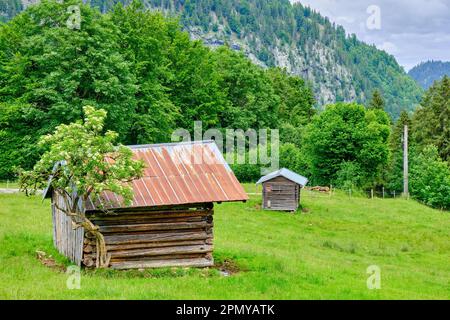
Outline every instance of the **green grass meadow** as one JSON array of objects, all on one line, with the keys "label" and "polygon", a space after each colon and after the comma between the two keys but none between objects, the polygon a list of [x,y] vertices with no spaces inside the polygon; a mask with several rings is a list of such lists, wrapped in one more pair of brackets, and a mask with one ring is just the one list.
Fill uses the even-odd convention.
[{"label": "green grass meadow", "polygon": [[8,189],[18,189],[19,187],[19,186],[18,182],[14,181],[0,181],[0,190],[1,188]]},{"label": "green grass meadow", "polygon": [[[59,263],[70,264],[53,249],[50,204],[39,197],[26,197],[20,194],[0,195],[0,299],[7,299],[450,299],[450,213],[428,208],[412,200],[351,198],[339,193],[330,196],[305,192],[301,195],[305,213],[293,214],[260,210],[261,196],[253,194],[247,203],[225,203],[215,206],[215,246],[214,257],[217,262],[232,261],[241,271],[225,277],[216,269],[167,268],[142,271],[82,270],[81,289],[71,290],[65,285],[68,277],[65,273],[45,266],[36,258],[36,250],[42,250],[56,258]],[[381,271],[381,289],[367,289],[367,267],[377,265]],[[255,185],[246,185],[248,192],[255,192]]]}]

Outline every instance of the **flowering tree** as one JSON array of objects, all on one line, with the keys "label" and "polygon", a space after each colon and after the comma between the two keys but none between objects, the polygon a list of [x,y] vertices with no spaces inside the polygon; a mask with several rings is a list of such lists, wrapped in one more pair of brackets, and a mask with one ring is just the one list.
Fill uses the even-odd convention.
[{"label": "flowering tree", "polygon": [[62,208],[55,203],[58,209],[70,217],[75,228],[82,227],[96,236],[98,257],[97,262],[97,267],[105,267],[109,265],[109,257],[107,253],[104,238],[97,228],[85,215],[85,204],[88,199],[98,199],[102,192],[110,191],[118,195],[126,206],[131,202],[133,195],[129,182],[142,176],[144,164],[140,161],[133,160],[131,150],[123,145],[116,146],[114,143],[118,137],[117,133],[110,131],[103,133],[104,121],[106,117],[106,111],[101,109],[97,110],[90,106],[84,107],[85,119],[68,125],[59,125],[53,134],[43,136],[38,143],[47,150],[31,171],[20,171],[20,189],[28,194],[34,194],[38,189],[45,188],[49,184],[52,189],[62,195],[65,204]]}]

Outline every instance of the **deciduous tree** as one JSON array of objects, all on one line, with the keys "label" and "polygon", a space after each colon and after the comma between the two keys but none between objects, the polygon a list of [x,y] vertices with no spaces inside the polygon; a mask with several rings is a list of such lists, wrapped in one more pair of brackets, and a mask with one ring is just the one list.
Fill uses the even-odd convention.
[{"label": "deciduous tree", "polygon": [[311,169],[315,179],[322,184],[329,184],[335,181],[344,162],[352,162],[354,166],[360,168],[363,183],[373,185],[377,183],[381,173],[381,168],[387,163],[389,151],[387,145],[390,130],[389,125],[389,119],[386,113],[380,110],[366,110],[364,106],[352,103],[340,103],[327,106],[324,112],[315,117],[309,126],[305,138],[305,145],[310,161]]},{"label": "deciduous tree", "polygon": [[[46,150],[31,171],[22,171],[20,175],[20,188],[28,194],[49,186],[63,197],[65,205],[60,207],[55,203],[58,208],[72,219],[74,227],[82,227],[96,236],[99,255],[98,263],[100,267],[109,265],[104,238],[95,225],[86,217],[84,204],[90,199],[102,199],[101,194],[106,191],[112,192],[119,196],[125,205],[130,203],[133,195],[131,187],[126,183],[141,176],[144,166],[142,162],[133,160],[131,149],[122,145],[115,146],[118,134],[112,131],[103,132],[106,115],[106,111],[88,106],[83,108],[86,117],[83,122],[78,121],[67,125],[63,124],[58,126],[53,134],[43,136],[39,142]],[[106,203],[103,200],[97,204],[104,207]]]}]

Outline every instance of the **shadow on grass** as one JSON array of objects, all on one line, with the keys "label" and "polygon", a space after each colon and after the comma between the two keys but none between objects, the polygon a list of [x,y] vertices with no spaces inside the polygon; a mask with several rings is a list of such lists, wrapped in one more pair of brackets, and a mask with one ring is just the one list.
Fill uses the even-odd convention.
[{"label": "shadow on grass", "polygon": [[[82,268],[82,274],[89,276],[93,276],[107,279],[114,278],[173,278],[190,276],[199,277],[211,277],[232,276],[247,269],[239,265],[233,256],[214,253],[215,263],[213,267],[207,268],[171,267],[164,268],[144,269],[117,270],[109,269]],[[32,235],[24,233],[14,234],[10,234],[6,235],[0,239],[0,243],[3,249],[0,256],[7,259],[19,256],[29,256],[36,260],[41,264],[56,273],[62,273],[66,272],[68,266],[74,265],[69,259],[60,254],[54,246],[50,236]]]},{"label": "shadow on grass", "polygon": [[175,267],[141,269],[120,270],[108,269],[102,269],[86,268],[82,270],[85,275],[100,277],[109,279],[112,278],[172,278],[192,276],[195,277],[209,278],[225,276],[232,276],[247,270],[242,267],[231,257],[220,255],[214,255],[215,263],[213,267],[205,268]]},{"label": "shadow on grass", "polygon": [[143,269],[118,270],[110,269],[84,269],[83,272],[85,275],[99,277],[108,279],[113,278],[121,279],[140,278],[173,278],[190,276],[207,277],[215,277],[219,276],[219,272],[212,268],[186,268],[174,267],[172,268],[169,267],[165,268]]},{"label": "shadow on grass", "polygon": [[231,276],[243,271],[236,262],[229,258],[221,258],[215,259],[215,263],[213,267],[205,268],[175,267],[140,269],[121,270],[85,268],[82,272],[86,275],[100,277],[109,279],[112,278],[173,278],[190,276],[207,278],[210,277]]}]

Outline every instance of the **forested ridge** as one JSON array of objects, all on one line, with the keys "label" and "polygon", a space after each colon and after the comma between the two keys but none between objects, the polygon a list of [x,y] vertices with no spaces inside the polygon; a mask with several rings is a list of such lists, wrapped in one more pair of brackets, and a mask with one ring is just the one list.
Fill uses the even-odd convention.
[{"label": "forested ridge", "polygon": [[431,61],[423,62],[411,69],[408,73],[412,78],[416,80],[424,89],[428,89],[434,82],[440,80],[445,76],[450,76],[450,62],[436,61]]},{"label": "forested ridge", "polygon": [[[411,195],[417,199],[437,208],[450,208],[450,170],[448,166],[450,142],[450,81],[448,77],[434,84],[425,94],[416,113],[403,111],[394,124],[386,111],[389,104],[382,87],[373,89],[365,103],[341,102],[325,106],[323,110],[317,111],[313,90],[308,82],[279,68],[264,68],[255,64],[240,51],[232,50],[226,45],[211,49],[200,41],[193,41],[177,20],[161,13],[147,10],[138,0],[125,7],[119,4],[105,14],[75,0],[59,3],[53,0],[47,0],[38,5],[29,7],[0,28],[0,179],[13,178],[19,168],[30,169],[45,150],[36,143],[41,135],[51,134],[58,124],[75,122],[83,118],[83,106],[89,105],[107,111],[105,130],[115,130],[123,144],[140,144],[170,141],[172,132],[180,127],[192,130],[194,121],[203,121],[203,131],[209,128],[256,129],[280,129],[280,165],[307,176],[313,184],[332,185],[342,188],[362,189],[388,187],[400,193],[402,188],[402,128],[409,123],[411,131]],[[241,181],[254,181],[260,177],[259,165],[233,165],[234,172]],[[66,9],[73,4],[80,4],[82,20],[80,29],[69,29],[66,23],[70,15]]]},{"label": "forested ridge", "polygon": [[0,22],[5,22],[9,20],[24,9],[24,7],[22,3],[22,0],[1,0],[0,3]]},{"label": "forested ridge", "polygon": [[[372,45],[365,44],[357,39],[355,35],[347,36],[343,28],[332,23],[326,18],[300,3],[291,4],[289,0],[272,1],[265,0],[145,0],[146,5],[151,8],[161,9],[181,16],[181,22],[194,38],[202,39],[206,44],[214,47],[226,42],[234,49],[243,51],[253,62],[265,66],[279,66],[311,82],[319,106],[342,101],[364,103],[368,101],[373,90],[377,89],[381,91],[386,100],[386,110],[393,118],[397,118],[403,109],[414,110],[420,100],[422,90],[405,72],[398,64],[394,57]],[[108,8],[108,1],[94,1],[99,7]]]},{"label": "forested ridge", "polygon": [[[286,68],[288,72],[302,77],[311,83],[318,106],[322,107],[326,104],[345,101],[350,102],[366,103],[370,98],[372,91],[376,89],[381,91],[386,101],[386,110],[395,120],[403,109],[414,110],[418,103],[423,92],[419,85],[414,82],[397,63],[394,57],[372,45],[365,44],[357,39],[355,35],[347,36],[345,30],[309,8],[303,6],[299,3],[291,4],[289,0],[143,0],[147,8],[161,10],[166,14],[178,16],[182,25],[194,39],[200,39],[206,44],[213,47],[227,44],[235,50],[243,51],[255,64],[271,67],[275,66]],[[103,12],[107,12],[118,2],[128,4],[132,0],[84,0]],[[6,0],[14,2],[19,0]]]},{"label": "forested ridge", "polygon": [[317,101],[320,106],[341,101],[355,101],[361,103],[367,102],[374,88],[381,90],[386,100],[386,111],[396,119],[403,109],[412,110],[418,105],[422,91],[407,75],[392,56],[358,40],[355,35],[347,36],[343,28],[332,23],[326,18],[299,3],[291,4],[289,0],[272,1],[268,0],[162,0],[149,0],[145,3],[154,8],[161,8],[181,14],[181,22],[192,35],[212,44],[220,40],[227,42],[244,51],[255,62],[268,66],[279,66],[310,81],[313,85]]}]

